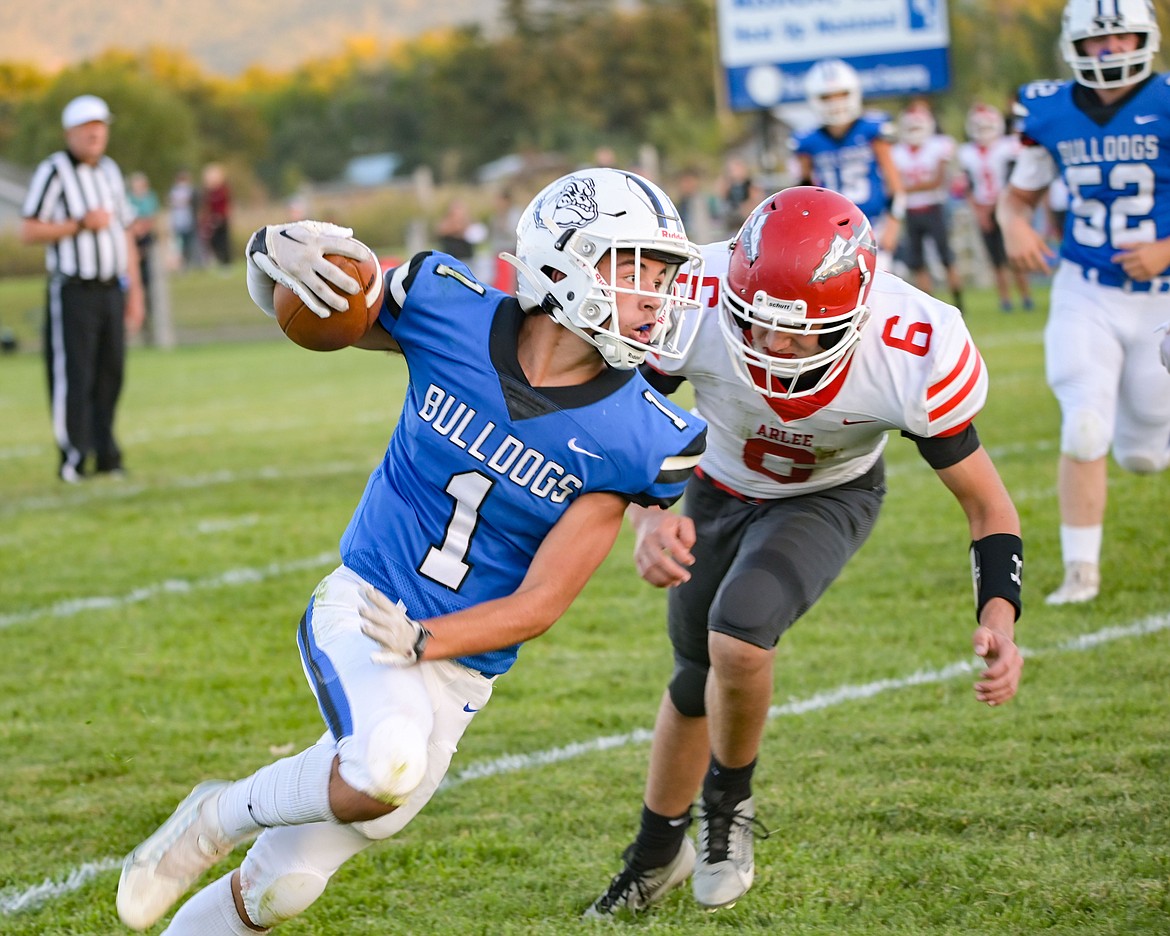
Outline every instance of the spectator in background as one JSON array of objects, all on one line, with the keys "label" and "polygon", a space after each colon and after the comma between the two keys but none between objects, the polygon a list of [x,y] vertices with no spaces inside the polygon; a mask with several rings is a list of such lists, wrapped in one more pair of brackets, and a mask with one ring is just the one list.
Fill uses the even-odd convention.
[{"label": "spectator in background", "polygon": [[450,202],[444,214],[436,224],[435,233],[439,250],[466,263],[470,263],[474,253],[474,247],[467,235],[472,222],[466,203],[457,197]]},{"label": "spectator in background", "polygon": [[891,153],[906,191],[906,217],[901,256],[919,288],[933,294],[933,277],[927,261],[926,241],[932,242],[945,273],[955,306],[962,311],[962,285],[950,241],[949,222],[946,211],[949,169],[955,154],[955,143],[951,137],[938,133],[933,115],[925,100],[917,100],[904,111],[899,121],[900,141],[892,147]]},{"label": "spectator in background", "polygon": [[149,336],[153,338],[152,284],[154,253],[157,240],[157,226],[159,207],[159,198],[153,190],[145,173],[136,170],[129,178],[128,198],[136,216],[129,229],[136,243],[145,310],[144,325]]},{"label": "spectator in background", "polygon": [[501,257],[501,253],[514,253],[516,248],[517,226],[522,212],[514,203],[511,190],[505,187],[496,192],[488,234],[492,263],[491,278],[494,286],[504,292],[514,292],[516,284],[515,268]]},{"label": "spectator in background", "polygon": [[992,267],[1001,310],[1010,313],[1013,307],[1009,278],[1013,280],[1023,308],[1028,312],[1034,308],[1026,275],[1009,267],[1003,241],[1002,232],[995,217],[995,206],[1019,151],[1018,137],[1005,134],[1004,116],[997,108],[977,101],[969,110],[966,121],[966,130],[969,140],[958,148],[958,162],[967,179],[967,196],[982,240]]},{"label": "spectator in background", "polygon": [[883,256],[887,261],[895,250],[905,207],[903,184],[891,154],[891,147],[895,134],[894,126],[886,114],[878,111],[864,112],[860,78],[853,67],[839,59],[826,59],[814,64],[805,77],[807,103],[820,120],[819,126],[793,135],[789,143],[797,164],[795,175],[800,184],[821,186],[842,194],[858,205],[870,221]]},{"label": "spectator in background", "polygon": [[199,221],[202,241],[208,257],[223,266],[231,264],[230,233],[231,195],[223,167],[215,162],[204,167],[202,179],[201,211]]},{"label": "spectator in background", "polygon": [[715,213],[710,195],[703,187],[702,176],[698,169],[689,165],[680,172],[676,184],[675,203],[687,232],[692,241],[702,244],[717,239],[715,229]]},{"label": "spectator in background", "polygon": [[197,195],[189,169],[180,169],[176,174],[167,197],[167,205],[169,226],[175,245],[176,268],[181,270],[199,265],[199,242],[196,221],[196,211]]},{"label": "spectator in background", "polygon": [[123,383],[126,335],[141,327],[144,306],[135,240],[130,228],[134,217],[119,166],[106,155],[112,116],[104,99],[84,94],[69,102],[61,115],[67,149],[53,153],[37,166],[23,206],[22,241],[45,244],[48,285],[44,344],[50,396],[52,424],[60,454],[58,473],[62,481],[76,484],[89,472],[88,457],[94,456],[93,471],[110,474],[123,472],[122,454],[114,436],[115,411]]},{"label": "spectator in background", "polygon": [[748,164],[742,157],[732,156],[726,162],[721,182],[722,194],[722,225],[727,236],[734,235],[739,229],[743,222],[763,197],[765,193],[758,183],[753,180]]}]

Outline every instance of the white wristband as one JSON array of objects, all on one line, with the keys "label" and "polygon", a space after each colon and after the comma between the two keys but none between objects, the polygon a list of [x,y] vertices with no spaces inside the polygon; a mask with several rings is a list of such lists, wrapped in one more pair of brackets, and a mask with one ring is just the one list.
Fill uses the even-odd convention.
[{"label": "white wristband", "polygon": [[253,301],[267,316],[275,318],[274,293],[276,283],[262,270],[255,264],[250,253],[247,257],[246,270],[246,278],[248,293]]}]

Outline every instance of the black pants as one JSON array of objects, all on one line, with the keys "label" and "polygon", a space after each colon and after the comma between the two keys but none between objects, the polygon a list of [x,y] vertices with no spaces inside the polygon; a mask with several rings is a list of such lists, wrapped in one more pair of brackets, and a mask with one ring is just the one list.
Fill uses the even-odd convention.
[{"label": "black pants", "polygon": [[683,512],[695,521],[697,540],[691,580],[668,590],[668,628],[677,666],[705,673],[709,667],[708,631],[720,632],[765,649],[775,647],[783,633],[816,602],[867,538],[875,525],[886,490],[884,464],[880,459],[862,477],[827,490],[754,504],[742,502],[714,487],[709,480],[693,475],[686,488]]},{"label": "black pants", "polygon": [[122,468],[122,457],[113,432],[114,417],[123,382],[125,355],[124,293],[119,282],[101,283],[53,277],[49,280],[44,342],[53,431],[61,456],[61,464],[83,474],[87,457],[93,455],[95,469],[100,472]]}]

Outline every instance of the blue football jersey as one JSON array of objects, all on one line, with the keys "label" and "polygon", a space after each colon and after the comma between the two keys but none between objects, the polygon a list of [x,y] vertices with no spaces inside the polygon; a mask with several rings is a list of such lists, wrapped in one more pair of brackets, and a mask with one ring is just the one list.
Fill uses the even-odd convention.
[{"label": "blue football jersey", "polygon": [[[394,600],[401,600],[412,617],[426,619],[511,594],[518,588],[544,538],[575,498],[590,492],[613,492],[641,505],[668,505],[678,498],[705,445],[706,423],[653,391],[638,371],[606,370],[585,385],[536,389],[528,383],[516,357],[516,338],[525,313],[516,299],[477,281],[465,265],[443,253],[420,253],[406,270],[388,274],[379,321],[400,346],[409,368],[409,382],[401,414],[382,461],[375,469],[340,543],[343,562]],[[488,674],[503,673],[514,663],[518,646],[460,660]]]},{"label": "blue football jersey", "polygon": [[1042,146],[1053,156],[1071,196],[1060,249],[1061,256],[1086,268],[1097,269],[1106,285],[1120,285],[1126,278],[1123,269],[1111,259],[1122,246],[1148,242],[1170,236],[1170,77],[1156,74],[1114,108],[1095,108],[1091,115],[1078,104],[1088,96],[1071,81],[1039,81],[1022,87],[1019,97],[1021,143]]},{"label": "blue football jersey", "polygon": [[839,140],[821,127],[795,134],[789,144],[795,153],[810,156],[812,163],[812,183],[842,194],[858,205],[873,224],[886,211],[889,197],[872,145],[875,139],[888,141],[893,133],[888,116],[879,112],[866,112]]}]

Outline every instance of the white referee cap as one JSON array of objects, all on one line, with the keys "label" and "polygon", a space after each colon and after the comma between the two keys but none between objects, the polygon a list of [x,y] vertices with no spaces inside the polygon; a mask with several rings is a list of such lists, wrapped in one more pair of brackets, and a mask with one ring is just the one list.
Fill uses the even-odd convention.
[{"label": "white referee cap", "polygon": [[94,121],[100,121],[108,124],[113,119],[106,101],[94,95],[82,95],[71,100],[65,107],[62,114],[62,127],[67,130]]}]

